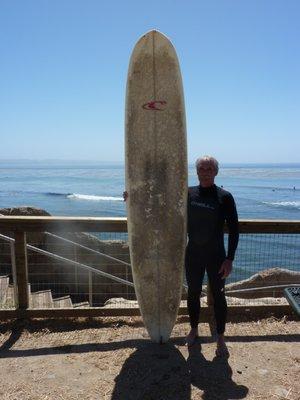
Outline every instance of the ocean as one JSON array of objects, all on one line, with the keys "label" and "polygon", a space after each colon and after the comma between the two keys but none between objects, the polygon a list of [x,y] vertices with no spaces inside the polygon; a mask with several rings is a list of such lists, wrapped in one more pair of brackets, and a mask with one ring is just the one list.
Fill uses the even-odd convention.
[{"label": "ocean", "polygon": [[[0,208],[24,206],[32,206],[44,209],[53,215],[62,216],[96,216],[111,217],[126,216],[126,208],[121,195],[125,189],[125,176],[124,165],[98,163],[68,162],[1,162],[0,164]],[[260,165],[240,164],[242,165],[221,165],[219,173],[216,179],[216,183],[232,193],[236,201],[238,212],[240,218],[260,219],[287,219],[291,220],[300,219],[300,164]],[[189,166],[189,186],[198,184],[194,166]]]},{"label": "ocean", "polygon": [[[126,216],[126,209],[122,194],[125,189],[125,176],[124,165],[120,164],[69,162],[2,162],[0,164],[0,208],[26,206],[38,207],[47,211],[52,215],[60,216],[121,217]],[[231,192],[235,199],[240,219],[273,219],[300,220],[300,164],[262,165],[240,164],[242,165],[221,165],[216,184]],[[247,278],[260,270],[277,267],[300,271],[300,235],[241,235],[234,265],[234,272],[227,281],[231,282]],[[197,178],[193,164],[189,169],[189,185],[197,185]]]}]

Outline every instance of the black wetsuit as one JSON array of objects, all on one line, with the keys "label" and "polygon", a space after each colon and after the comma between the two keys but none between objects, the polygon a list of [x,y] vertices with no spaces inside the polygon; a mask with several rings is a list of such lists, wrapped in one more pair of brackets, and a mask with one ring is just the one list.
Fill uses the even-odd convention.
[{"label": "black wetsuit", "polygon": [[[207,188],[199,186],[189,188],[188,201],[188,234],[189,240],[186,253],[186,275],[188,287],[188,308],[190,319],[191,328],[197,327],[199,321],[200,307],[200,298],[203,279],[206,269],[214,301],[214,309],[218,335],[224,333],[226,320],[227,306],[224,290],[225,279],[221,279],[222,274],[217,273],[226,257],[233,261],[239,238],[238,227],[238,218],[234,200],[230,193],[215,185]],[[226,255],[224,244],[224,235],[223,231],[225,220],[227,224],[229,233],[228,242],[228,250]]]}]

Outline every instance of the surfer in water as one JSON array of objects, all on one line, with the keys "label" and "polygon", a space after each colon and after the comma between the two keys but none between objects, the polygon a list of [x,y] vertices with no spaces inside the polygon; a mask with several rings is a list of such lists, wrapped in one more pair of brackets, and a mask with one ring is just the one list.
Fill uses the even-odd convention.
[{"label": "surfer in water", "polygon": [[[186,253],[186,275],[188,287],[188,297],[187,302],[191,329],[185,340],[188,346],[192,346],[198,338],[198,328],[200,312],[200,298],[205,271],[207,272],[210,288],[214,301],[214,310],[217,333],[217,343],[216,356],[229,356],[224,336],[227,311],[227,306],[224,288],[226,278],[230,275],[239,237],[238,226],[238,217],[233,196],[222,188],[215,185],[214,181],[219,169],[217,160],[210,156],[205,156],[196,160],[196,169],[200,185],[193,187],[189,187],[188,196],[188,243]],[[228,244],[227,255],[225,250],[223,229],[225,220],[228,227]]]}]

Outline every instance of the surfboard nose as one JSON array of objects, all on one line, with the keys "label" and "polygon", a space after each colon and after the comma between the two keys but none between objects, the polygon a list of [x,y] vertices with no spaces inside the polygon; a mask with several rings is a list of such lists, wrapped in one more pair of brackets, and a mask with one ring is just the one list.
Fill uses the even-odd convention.
[{"label": "surfboard nose", "polygon": [[153,29],[143,34],[138,40],[135,46],[139,45],[142,42],[149,40],[149,39],[154,40],[160,42],[169,43],[170,46],[170,43],[172,47],[174,47],[169,37],[167,36],[163,33],[156,29]]}]

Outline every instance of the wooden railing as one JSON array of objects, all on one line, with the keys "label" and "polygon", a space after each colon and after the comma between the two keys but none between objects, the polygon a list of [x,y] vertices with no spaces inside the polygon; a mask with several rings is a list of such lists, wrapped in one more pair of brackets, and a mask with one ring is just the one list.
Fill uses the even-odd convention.
[{"label": "wooden railing", "polygon": [[[0,216],[0,232],[41,232],[45,231],[86,232],[127,232],[127,218],[76,217],[61,217],[39,216]],[[239,225],[240,233],[300,233],[300,220],[248,220],[244,219],[239,221]]]},{"label": "wooden railing", "polygon": [[[26,232],[127,232],[127,218],[103,218],[69,217],[5,216],[0,216],[0,233],[6,233],[10,232],[14,237],[15,266],[16,309],[0,310],[0,319],[31,317],[86,317],[116,315],[120,316],[131,315],[138,315],[140,311],[136,308],[106,308],[97,307],[82,309],[29,309],[28,276],[27,254],[26,241]],[[239,223],[240,233],[267,233],[300,234],[300,221],[280,220],[241,220]],[[244,313],[254,313],[257,315],[266,313],[266,306],[253,306],[249,307],[235,306],[229,307],[229,315],[239,312]],[[284,314],[290,313],[290,306],[268,306],[268,312]],[[181,308],[178,314],[186,314],[186,308]],[[205,319],[211,311],[206,310],[202,315]]]}]

